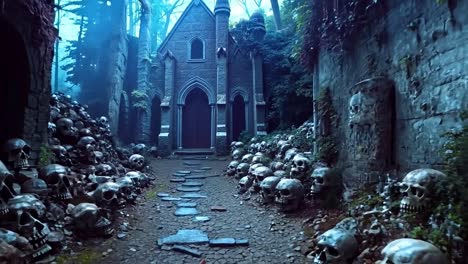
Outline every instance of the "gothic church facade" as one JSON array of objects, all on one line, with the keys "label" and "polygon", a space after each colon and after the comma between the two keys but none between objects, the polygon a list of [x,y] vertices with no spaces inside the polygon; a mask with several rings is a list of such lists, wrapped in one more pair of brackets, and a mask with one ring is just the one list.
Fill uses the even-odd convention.
[{"label": "gothic church facade", "polygon": [[[229,32],[230,7],[228,0],[217,0],[213,13],[202,0],[192,0],[158,50],[157,60],[153,62],[154,73],[152,93],[153,101],[161,104],[158,111],[161,118],[152,128],[158,136],[158,149],[163,153],[170,153],[177,150],[204,149],[220,154],[227,153],[229,142],[238,139],[243,131],[251,135],[265,135],[265,104],[263,92],[263,56],[258,52],[246,52],[240,49]],[[264,40],[265,30],[263,15],[256,13],[249,19],[255,26],[253,30],[258,41]]]}]

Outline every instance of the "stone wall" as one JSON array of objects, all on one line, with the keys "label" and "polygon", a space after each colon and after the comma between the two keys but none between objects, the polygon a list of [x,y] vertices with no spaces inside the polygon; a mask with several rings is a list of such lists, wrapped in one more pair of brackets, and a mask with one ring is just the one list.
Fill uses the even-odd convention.
[{"label": "stone wall", "polygon": [[[31,145],[33,152],[31,157],[32,162],[36,162],[38,158],[38,154],[41,146],[47,144],[47,124],[49,120],[49,104],[51,93],[51,69],[54,51],[53,46],[55,40],[57,36],[57,30],[53,27],[54,16],[53,1],[33,0],[12,0],[8,1],[3,1],[0,8],[0,17],[15,27],[23,39],[30,67],[29,75],[30,83],[24,115],[23,138]],[[19,104],[22,98],[17,98]]]},{"label": "stone wall", "polygon": [[[386,16],[378,18],[371,22],[353,42],[353,47],[341,55],[325,51],[320,52],[318,69],[315,73],[319,88],[330,87],[335,106],[340,118],[337,130],[339,138],[346,139],[349,132],[349,101],[352,94],[351,88],[360,81],[378,76],[384,76],[393,82],[395,91],[395,114],[393,138],[386,139],[393,145],[393,166],[397,174],[403,174],[414,168],[425,167],[437,167],[441,165],[440,149],[444,142],[442,135],[445,131],[462,127],[459,114],[464,109],[468,109],[468,1],[447,1],[459,3],[451,14],[447,4],[439,4],[434,0],[401,0],[397,1],[385,1],[388,3]],[[343,150],[339,159],[345,168],[352,168],[352,159]],[[364,172],[353,172],[345,177],[352,183],[358,183]],[[346,150],[346,140],[340,143],[340,149]],[[361,144],[374,144],[369,141]]]}]

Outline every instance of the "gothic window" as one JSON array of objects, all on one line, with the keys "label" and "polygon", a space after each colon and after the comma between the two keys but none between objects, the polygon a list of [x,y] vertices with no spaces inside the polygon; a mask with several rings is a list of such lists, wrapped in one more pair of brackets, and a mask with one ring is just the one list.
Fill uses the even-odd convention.
[{"label": "gothic window", "polygon": [[196,38],[192,40],[190,47],[190,59],[193,60],[200,60],[204,59],[204,44],[202,40],[198,38]]}]

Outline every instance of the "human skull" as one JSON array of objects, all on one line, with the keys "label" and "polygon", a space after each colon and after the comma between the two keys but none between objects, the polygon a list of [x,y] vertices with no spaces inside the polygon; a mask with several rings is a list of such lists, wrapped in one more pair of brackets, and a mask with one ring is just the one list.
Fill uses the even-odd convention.
[{"label": "human skull", "polygon": [[239,193],[244,193],[252,186],[253,182],[253,181],[250,177],[246,176],[243,176],[239,181],[238,185]]},{"label": "human skull", "polygon": [[322,264],[332,263],[341,264],[351,263],[351,262],[356,255],[358,248],[358,244],[354,236],[348,231],[341,229],[337,228],[333,228],[320,235],[318,239],[318,250],[310,254],[314,259],[313,263]]},{"label": "human skull", "polygon": [[8,201],[14,197],[14,194],[7,185],[6,186],[4,182],[1,182],[0,185],[0,218],[4,217],[4,216],[8,215],[9,211],[8,205]]},{"label": "human skull", "polygon": [[316,195],[320,193],[326,189],[328,187],[334,185],[334,184],[331,179],[329,172],[330,172],[330,168],[326,167],[319,167],[315,169],[314,169],[311,175],[311,188],[310,190],[311,194]]},{"label": "human skull", "polygon": [[228,166],[228,168],[226,174],[229,176],[234,176],[236,172],[237,166],[239,165],[239,161],[231,161]]},{"label": "human skull", "polygon": [[282,178],[284,178],[288,176],[288,173],[286,171],[282,170],[277,170],[279,171],[276,171],[273,173],[275,177],[276,176]]},{"label": "human skull", "polygon": [[10,211],[16,213],[16,222],[14,226],[14,230],[26,238],[33,247],[34,252],[32,257],[35,258],[44,254],[51,250],[51,247],[45,242],[50,231],[46,224],[37,219],[45,216],[45,205],[33,195],[27,194],[25,195],[19,195],[9,200],[8,205]]},{"label": "human skull", "polygon": [[383,260],[376,262],[382,264],[424,264],[428,263],[447,264],[449,263],[446,256],[436,247],[430,243],[420,240],[408,238],[401,238],[393,241],[383,248],[382,252]]},{"label": "human skull", "polygon": [[244,155],[244,151],[241,149],[235,149],[232,153],[232,159],[238,161],[240,161],[243,155]]},{"label": "human skull", "polygon": [[4,148],[5,152],[7,152],[8,156],[8,161],[15,170],[17,169],[21,169],[28,168],[29,166],[29,162],[28,160],[30,156],[31,151],[31,147],[22,139],[18,138],[12,138],[7,141]]},{"label": "human skull", "polygon": [[292,146],[288,141],[281,141],[278,143],[280,146],[279,151],[276,156],[276,158],[281,159],[285,158],[286,152],[293,147]]},{"label": "human skull", "polygon": [[51,191],[51,196],[56,199],[61,200],[65,200],[72,199],[72,185],[68,177],[69,169],[61,165],[57,164],[49,164],[41,169],[39,175],[40,179],[44,180],[47,184]]},{"label": "human skull", "polygon": [[250,165],[247,163],[240,163],[237,167],[236,174],[236,178],[240,179],[241,178],[247,175],[249,171]]},{"label": "human skull", "polygon": [[73,220],[72,222],[75,233],[79,235],[92,236],[107,236],[111,235],[114,231],[111,226],[111,222],[106,218],[101,210],[95,204],[91,203],[80,203],[71,210],[70,214]]},{"label": "human skull", "polygon": [[295,155],[292,161],[290,175],[291,177],[300,179],[304,178],[306,174],[310,167],[310,160],[302,154],[301,153]]},{"label": "human skull", "polygon": [[137,144],[132,148],[134,149],[132,149],[134,154],[142,154],[146,151],[147,147],[145,144],[141,143]]},{"label": "human skull", "polygon": [[251,161],[251,164],[258,164],[256,163],[260,164],[267,165],[267,160],[264,154],[259,152],[260,153],[256,153],[253,157]]},{"label": "human skull", "polygon": [[252,174],[254,177],[254,181],[256,184],[260,184],[265,178],[269,176],[273,176],[273,173],[271,169],[265,166],[260,166],[256,168],[255,169],[252,173]]},{"label": "human skull", "polygon": [[15,232],[0,227],[0,244],[6,243],[13,248],[11,248],[1,253],[8,252],[7,254],[1,254],[3,263],[25,263],[28,255],[32,254],[33,250],[32,246],[27,239],[21,236]]},{"label": "human skull", "polygon": [[138,154],[134,154],[130,156],[129,161],[130,164],[132,168],[138,170],[142,170],[144,167],[145,159],[142,155]]},{"label": "human skull", "polygon": [[111,165],[107,164],[99,164],[95,166],[96,171],[95,172],[96,175],[103,176],[107,176],[112,174],[114,170],[114,169]]},{"label": "human skull", "polygon": [[270,168],[274,171],[284,170],[285,166],[283,162],[277,161],[275,161],[270,164]]},{"label": "human skull", "polygon": [[108,120],[107,117],[103,116],[102,115],[99,119],[98,117],[98,123],[102,126],[106,128],[109,126]]},{"label": "human skull", "polygon": [[97,143],[95,139],[91,136],[84,136],[80,138],[76,145],[77,148],[82,151],[89,152],[97,150]]},{"label": "human skull", "polygon": [[59,118],[61,119],[57,120],[56,125],[59,136],[66,137],[75,137],[77,133],[77,129],[74,126],[74,124],[72,120],[68,118]]},{"label": "human skull", "polygon": [[243,149],[244,147],[244,143],[242,142],[235,142],[233,147],[235,148],[233,149]]},{"label": "human skull", "polygon": [[243,155],[241,159],[242,164],[243,163],[246,163],[251,164],[252,162],[252,158],[253,160],[254,155],[250,153]]},{"label": "human skull", "polygon": [[274,176],[268,176],[260,182],[261,195],[264,203],[273,203],[275,200],[275,190],[277,185],[281,179],[280,177]]},{"label": "human skull", "polygon": [[361,92],[358,92],[351,97],[349,103],[349,126],[356,125],[362,125],[371,124],[375,118],[375,113],[372,111],[375,105],[375,101],[376,100]]},{"label": "human skull", "polygon": [[107,207],[108,208],[114,210],[124,206],[124,202],[122,199],[122,195],[119,184],[112,182],[106,182],[99,185],[92,195],[98,205]]},{"label": "human skull", "polygon": [[21,185],[21,193],[30,194],[35,194],[40,196],[41,197],[46,197],[48,194],[48,188],[47,184],[44,180],[40,179],[30,179],[26,181]]},{"label": "human skull", "polygon": [[291,148],[286,151],[284,156],[284,160],[286,163],[292,161],[296,154],[298,154],[298,151],[300,151],[296,148]]},{"label": "human skull", "polygon": [[400,185],[400,191],[404,196],[400,203],[400,212],[421,212],[426,210],[434,199],[434,195],[436,194],[436,184],[447,176],[445,174],[439,171],[433,169],[429,169],[420,169],[414,170],[410,172],[405,176]]},{"label": "human skull", "polygon": [[135,192],[134,192],[136,187],[135,186],[131,178],[127,176],[123,176],[125,177],[118,178],[116,182],[116,183],[120,185],[120,190],[126,201],[131,203],[134,202],[137,196]]},{"label": "human skull", "polygon": [[303,201],[304,197],[304,188],[302,184],[299,180],[295,179],[288,179],[282,178],[276,187],[275,194],[276,195],[275,200],[276,204],[279,206],[280,210],[286,212],[293,211],[299,208]]}]

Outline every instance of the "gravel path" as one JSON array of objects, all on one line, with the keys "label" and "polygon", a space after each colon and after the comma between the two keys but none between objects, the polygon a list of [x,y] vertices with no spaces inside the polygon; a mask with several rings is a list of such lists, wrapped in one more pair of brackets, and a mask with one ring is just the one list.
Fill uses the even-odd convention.
[{"label": "gravel path", "polygon": [[[145,193],[146,200],[138,205],[122,214],[121,220],[128,222],[129,231],[124,238],[119,239],[115,238],[97,246],[104,257],[99,259],[99,263],[194,263],[199,263],[204,260],[208,263],[305,263],[299,251],[302,239],[301,216],[287,216],[277,213],[274,207],[258,206],[253,196],[249,201],[237,195],[236,185],[237,181],[221,174],[229,161],[189,160],[153,160],[152,165],[157,179],[153,187]],[[182,184],[169,181],[174,178],[185,178],[180,176],[175,177],[171,174],[182,170],[191,170],[190,176],[199,175],[221,175],[204,179],[193,179],[185,181],[204,183],[199,192],[208,196],[204,199],[196,199],[186,200],[182,202],[195,202],[198,216],[207,216],[211,219],[207,222],[194,222],[194,216],[174,216],[177,205],[181,201],[162,201],[158,194],[164,192],[173,197],[179,197],[190,192],[182,192],[175,190]],[[210,247],[208,243],[184,245],[200,252],[202,257],[195,257],[185,253],[177,252],[168,245],[158,246],[157,240],[177,233],[181,229],[197,229],[206,233],[210,239],[222,238],[246,239],[250,242],[248,246],[237,245],[228,247]],[[211,206],[220,206],[227,211],[212,211]],[[209,167],[212,169],[202,172],[197,170],[203,167]],[[200,163],[196,165],[187,165],[187,163]]]}]

